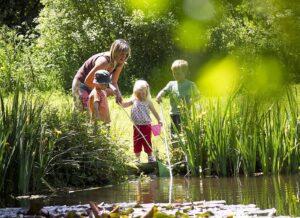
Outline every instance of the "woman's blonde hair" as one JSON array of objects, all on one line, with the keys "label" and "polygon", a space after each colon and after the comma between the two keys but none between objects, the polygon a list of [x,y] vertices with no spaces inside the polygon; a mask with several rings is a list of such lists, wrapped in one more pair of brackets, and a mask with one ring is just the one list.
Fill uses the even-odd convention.
[{"label": "woman's blonde hair", "polygon": [[188,62],[184,60],[175,60],[172,65],[171,68],[172,72],[181,73],[185,75],[187,75],[188,71]]},{"label": "woman's blonde hair", "polygon": [[129,43],[126,40],[122,39],[118,39],[116,40],[115,40],[111,46],[110,50],[111,60],[113,63],[115,59],[120,53],[124,52],[127,53],[127,57],[126,61],[130,55],[131,51]]},{"label": "woman's blonde hair", "polygon": [[146,89],[147,93],[146,99],[144,100],[151,102],[151,96],[149,84],[144,80],[137,80],[134,85],[133,89],[133,93],[132,97],[133,99],[137,99],[137,92],[141,91],[142,90]]}]

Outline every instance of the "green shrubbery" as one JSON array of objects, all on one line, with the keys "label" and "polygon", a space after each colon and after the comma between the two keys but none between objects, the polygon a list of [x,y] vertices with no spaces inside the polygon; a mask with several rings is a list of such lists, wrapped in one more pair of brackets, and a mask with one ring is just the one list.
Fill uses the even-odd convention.
[{"label": "green shrubbery", "polygon": [[[276,59],[283,65],[286,73],[286,78],[297,81],[299,65],[299,48],[296,34],[299,27],[295,21],[299,18],[299,6],[278,0],[278,4],[273,4],[271,0],[260,3],[254,0],[235,3],[212,4],[213,16],[207,20],[199,20],[195,19],[183,9],[184,5],[182,2],[170,2],[162,11],[132,8],[127,0],[107,1],[77,1],[73,0],[61,1],[42,0],[43,8],[39,16],[36,20],[38,26],[22,35],[20,29],[12,30],[1,26],[0,55],[1,73],[3,73],[0,85],[9,91],[13,90],[16,78],[20,78],[23,87],[29,89],[48,90],[52,88],[69,91],[74,75],[83,62],[93,54],[104,51],[109,50],[111,43],[117,38],[123,38],[128,40],[132,47],[132,56],[125,67],[120,79],[120,87],[123,92],[131,91],[132,82],[139,77],[149,80],[150,84],[155,90],[159,90],[172,77],[169,70],[171,64],[175,59],[182,58],[186,59],[190,62],[192,78],[197,78],[199,69],[205,61],[215,57],[230,55],[238,57],[242,64],[243,76],[251,75],[251,69],[256,60],[266,56]],[[202,47],[197,48],[197,40],[201,40]],[[291,27],[286,29],[286,25]]]},{"label": "green shrubbery", "polygon": [[154,11],[151,17],[145,16],[143,12],[139,10],[129,11],[123,1],[103,2],[75,1],[70,0],[66,1],[51,1],[43,0],[44,7],[38,19],[38,24],[34,30],[30,30],[24,35],[15,30],[4,27],[1,28],[0,49],[1,67],[4,78],[0,81],[3,88],[8,91],[13,91],[16,79],[20,81],[22,86],[25,90],[36,89],[41,91],[46,90],[63,88],[68,91],[71,87],[72,80],[76,72],[85,60],[93,54],[109,50],[112,42],[118,38],[123,38],[129,41],[132,47],[132,56],[129,60],[120,79],[120,85],[122,90],[127,91],[132,91],[128,87],[137,78],[150,79],[161,84],[161,79],[154,79],[153,75],[157,73],[164,74],[163,67],[165,62],[174,56],[175,49],[174,43],[171,39],[172,32],[176,25],[176,20],[171,12],[159,17]]},{"label": "green shrubbery", "polygon": [[61,80],[57,72],[52,70],[47,66],[51,64],[45,62],[40,55],[43,54],[36,47],[36,39],[38,36],[35,31],[29,31],[24,35],[18,32],[18,29],[14,30],[8,28],[3,25],[0,29],[0,66],[1,74],[0,85],[3,92],[7,94],[14,91],[17,87],[24,91],[35,90],[39,91],[56,90],[62,90]]},{"label": "green shrubbery", "polygon": [[93,54],[109,50],[112,42],[118,38],[124,38],[130,42],[132,49],[132,56],[129,60],[129,64],[125,68],[120,80],[121,89],[125,91],[129,91],[128,86],[136,78],[146,77],[145,79],[151,78],[153,69],[162,66],[165,60],[174,54],[174,45],[172,40],[170,40],[172,30],[177,23],[171,13],[162,16],[158,16],[154,12],[152,17],[146,17],[143,12],[139,10],[129,11],[123,1],[102,2],[76,1],[51,1],[43,0],[45,6],[40,15],[39,20],[38,30],[41,35],[38,40],[37,46],[46,62],[52,65],[49,69],[55,69],[63,79],[64,87],[69,90],[73,78],[76,72],[83,62]]},{"label": "green shrubbery", "polygon": [[[20,194],[24,194],[33,191],[40,191],[44,186],[50,188],[49,184],[56,187],[71,186],[78,186],[82,187],[120,181],[125,174],[125,159],[122,155],[122,146],[109,136],[105,128],[91,126],[87,121],[87,114],[73,112],[72,106],[60,100],[60,103],[54,107],[53,102],[47,102],[51,97],[46,98],[39,95],[29,94],[22,94],[17,90],[12,97],[4,99],[2,93],[0,96],[1,103],[0,120],[0,165],[1,169],[0,192]],[[62,100],[67,96],[61,95]]]}]

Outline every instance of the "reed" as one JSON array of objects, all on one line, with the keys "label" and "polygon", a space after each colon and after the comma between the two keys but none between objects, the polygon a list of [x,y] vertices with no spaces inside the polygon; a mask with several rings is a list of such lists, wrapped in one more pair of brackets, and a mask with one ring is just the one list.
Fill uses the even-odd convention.
[{"label": "reed", "polygon": [[256,172],[260,172],[277,174],[282,172],[289,173],[294,173],[298,171],[300,161],[299,148],[299,124],[298,120],[299,108],[297,101],[297,92],[288,87],[282,87],[284,91],[275,96],[267,95],[260,95],[243,92],[237,92],[230,96],[205,98],[201,100],[203,111],[197,111],[194,106],[190,109],[183,107],[182,112],[182,134],[178,134],[180,138],[180,144],[184,153],[188,158],[188,163],[193,175],[198,175],[199,167],[206,170],[205,174],[216,174],[221,176],[245,174],[246,175],[252,175]]},{"label": "reed", "polygon": [[[2,94],[1,97],[1,126],[3,130],[0,137],[2,142],[0,148],[2,156],[1,161],[1,185],[1,191],[5,182],[9,178],[15,178],[18,180],[16,187],[12,187],[19,193],[23,194],[28,193],[35,158],[39,144],[40,139],[41,119],[41,113],[43,109],[43,103],[35,104],[37,103],[31,101],[32,96],[28,95],[21,95],[19,91],[17,90],[14,95],[13,99],[10,101],[4,102]],[[7,178],[8,173],[9,177]]]},{"label": "reed", "polygon": [[208,104],[205,110],[207,113],[205,123],[205,127],[204,131],[205,135],[205,145],[207,149],[208,164],[209,172],[214,173],[221,175],[226,176],[228,172],[227,169],[228,156],[230,152],[231,134],[230,127],[231,123],[229,123],[228,116],[228,110],[225,110],[230,107],[222,107],[223,101],[225,99],[216,98],[218,99],[209,99]]},{"label": "reed", "polygon": [[298,147],[297,130],[297,112],[299,108],[296,103],[294,93],[290,92],[290,88],[288,86],[283,96],[269,99],[262,108],[260,112],[261,116],[260,123],[259,139],[257,144],[259,153],[258,154],[258,163],[260,164],[261,168],[264,173],[273,173],[288,172],[290,173],[297,172],[297,166],[299,166],[299,158],[297,158]]},{"label": "reed", "polygon": [[[204,167],[205,159],[206,161],[205,154],[206,153],[203,141],[203,121],[202,123],[203,118],[202,114],[198,112],[197,105],[193,104],[189,108],[182,102],[182,114],[181,119],[182,125],[182,133],[184,134],[179,137],[179,144],[183,150],[187,160],[188,165],[192,175],[195,176],[199,175]],[[177,132],[178,135],[180,135],[178,131],[174,125],[174,128]]]},{"label": "reed", "polygon": [[8,144],[8,140],[10,133],[11,132],[6,130],[8,130],[8,126],[9,124],[7,123],[8,117],[7,108],[5,105],[2,93],[0,93],[0,102],[1,110],[0,131],[0,180],[0,190],[3,190],[8,169],[9,166],[15,151],[14,147],[11,147],[9,143]]},{"label": "reed", "polygon": [[[237,108],[238,108],[236,117],[237,125],[237,130],[235,136],[235,140],[238,158],[241,162],[241,166],[242,170],[245,175],[250,175],[254,173],[256,169],[257,151],[257,145],[259,142],[258,137],[260,124],[259,109],[259,105],[256,100],[248,97],[244,98],[238,100],[237,104]],[[239,169],[237,169],[236,175],[239,173]]]},{"label": "reed", "polygon": [[45,186],[54,191],[53,186],[77,186],[96,185],[109,182],[120,181],[126,173],[124,149],[122,145],[118,144],[113,135],[108,136],[106,126],[93,126],[88,123],[89,120],[86,114],[73,111],[71,103],[69,105],[68,96],[62,94],[50,97],[46,94],[22,93],[17,89],[10,97],[0,93],[0,195],[9,193],[18,194],[26,194],[32,191],[38,191]]}]

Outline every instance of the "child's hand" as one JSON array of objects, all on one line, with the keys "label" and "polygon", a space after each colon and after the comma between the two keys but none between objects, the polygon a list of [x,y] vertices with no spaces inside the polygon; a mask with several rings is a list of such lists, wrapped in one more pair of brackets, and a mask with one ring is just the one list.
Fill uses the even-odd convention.
[{"label": "child's hand", "polygon": [[163,125],[162,121],[160,121],[157,123],[161,126],[163,126]]}]

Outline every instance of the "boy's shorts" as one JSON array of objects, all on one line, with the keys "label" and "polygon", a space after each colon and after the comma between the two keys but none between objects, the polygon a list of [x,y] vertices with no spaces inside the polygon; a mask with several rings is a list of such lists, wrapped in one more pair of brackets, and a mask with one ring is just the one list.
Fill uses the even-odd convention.
[{"label": "boy's shorts", "polygon": [[[134,131],[133,137],[134,149],[134,153],[140,153],[142,150],[142,146],[144,149],[145,153],[150,154],[152,151],[151,133],[152,134],[151,128],[151,124],[147,124],[149,125],[137,125],[133,127]],[[137,127],[139,130],[139,131],[135,128]],[[142,133],[143,135],[140,134]]]},{"label": "boy's shorts", "polygon": [[80,84],[80,94],[79,98],[81,103],[81,105],[83,109],[84,110],[88,110],[88,107],[89,95],[91,91],[85,84],[81,83]]}]

